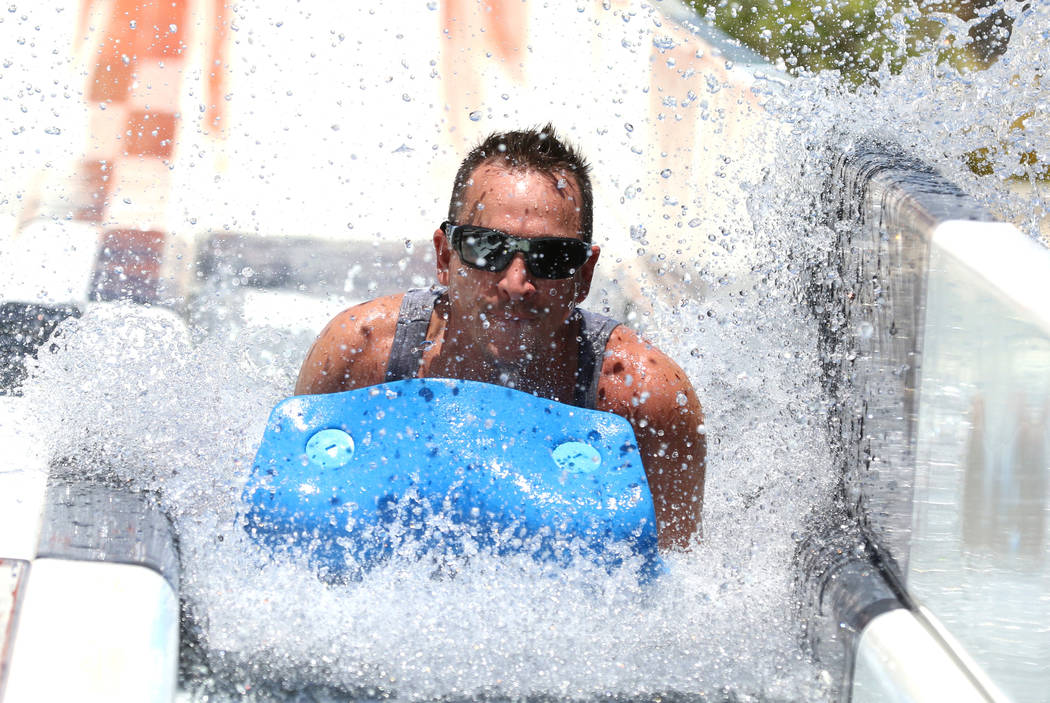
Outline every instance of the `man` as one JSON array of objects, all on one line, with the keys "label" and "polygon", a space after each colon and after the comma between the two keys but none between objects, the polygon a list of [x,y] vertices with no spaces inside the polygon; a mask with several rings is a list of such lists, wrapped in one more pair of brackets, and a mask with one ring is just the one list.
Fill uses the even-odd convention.
[{"label": "man", "polygon": [[447,220],[433,233],[439,288],[384,297],[349,308],[333,319],[321,334],[302,365],[295,394],[338,392],[411,377],[446,377],[508,385],[549,399],[622,415],[633,425],[654,501],[660,549],[685,548],[699,531],[705,468],[705,443],[701,405],[683,371],[660,351],[614,320],[577,309],[588,293],[600,249],[592,243],[593,201],[588,164],[574,148],[561,142],[550,124],[540,129],[492,134],[467,155],[456,177]]}]

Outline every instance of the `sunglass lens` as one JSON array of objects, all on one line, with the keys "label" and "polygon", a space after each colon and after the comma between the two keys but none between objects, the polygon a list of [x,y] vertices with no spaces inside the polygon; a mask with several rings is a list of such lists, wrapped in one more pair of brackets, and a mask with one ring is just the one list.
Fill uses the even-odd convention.
[{"label": "sunglass lens", "polygon": [[475,267],[490,271],[499,271],[506,267],[512,253],[507,250],[506,237],[501,233],[479,228],[465,231],[462,239],[461,254],[466,262]]},{"label": "sunglass lens", "polygon": [[529,256],[529,267],[532,274],[540,278],[557,279],[570,277],[585,262],[587,249],[585,244],[581,240],[561,239],[553,239],[535,243]]}]

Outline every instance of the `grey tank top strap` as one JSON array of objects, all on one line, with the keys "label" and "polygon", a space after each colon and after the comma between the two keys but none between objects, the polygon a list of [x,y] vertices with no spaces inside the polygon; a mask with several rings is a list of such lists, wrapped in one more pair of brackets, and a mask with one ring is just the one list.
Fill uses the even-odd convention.
[{"label": "grey tank top strap", "polygon": [[590,409],[596,409],[597,396],[606,347],[612,331],[620,324],[617,320],[600,314],[578,309],[580,324],[580,343],[573,405]]},{"label": "grey tank top strap", "polygon": [[385,377],[387,381],[405,380],[416,377],[422,360],[428,327],[437,298],[444,293],[444,288],[436,287],[428,289],[411,289],[405,293],[400,309]]},{"label": "grey tank top strap", "polygon": [[[385,377],[387,381],[414,379],[418,373],[426,346],[426,334],[436,300],[446,291],[441,286],[429,289],[413,289],[406,292],[401,305]],[[580,326],[578,362],[573,405],[591,409],[596,407],[598,389],[605,349],[612,330],[620,324],[614,319],[600,314],[578,309],[577,314]]]}]

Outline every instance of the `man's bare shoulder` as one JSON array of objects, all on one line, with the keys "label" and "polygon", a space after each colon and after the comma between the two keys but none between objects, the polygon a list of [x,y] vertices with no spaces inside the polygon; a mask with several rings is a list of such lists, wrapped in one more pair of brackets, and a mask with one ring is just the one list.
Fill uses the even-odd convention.
[{"label": "man's bare shoulder", "polygon": [[377,298],[348,308],[334,317],[322,332],[321,337],[331,336],[340,338],[354,335],[362,340],[371,340],[384,337],[384,332],[393,335],[404,293]]},{"label": "man's bare shoulder", "polygon": [[302,366],[296,386],[296,394],[337,392],[377,384],[383,381],[387,361],[392,345],[403,294],[396,294],[375,299],[350,307],[334,317],[319,335]]},{"label": "man's bare shoulder", "polygon": [[694,391],[684,371],[672,359],[651,343],[626,326],[620,325],[613,330],[606,346],[599,389],[599,408],[626,416],[637,417],[641,410],[648,410],[650,414],[658,409],[678,409],[682,404],[682,393],[690,400],[695,400]]},{"label": "man's bare shoulder", "polygon": [[703,410],[692,386],[683,370],[663,352],[628,328],[621,326],[614,330],[607,344],[599,387],[598,409],[624,416],[633,426],[653,498],[661,549],[687,548],[700,533],[706,457],[706,445]]}]

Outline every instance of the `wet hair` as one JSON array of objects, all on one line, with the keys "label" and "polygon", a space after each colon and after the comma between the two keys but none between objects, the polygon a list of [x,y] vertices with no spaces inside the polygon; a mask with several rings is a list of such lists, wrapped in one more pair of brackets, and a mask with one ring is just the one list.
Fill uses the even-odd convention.
[{"label": "wet hair", "polygon": [[532,171],[558,178],[562,172],[571,173],[575,178],[580,193],[579,216],[581,238],[589,244],[593,236],[593,195],[590,177],[590,165],[577,148],[559,138],[552,124],[548,123],[542,127],[516,131],[492,133],[470,151],[461,164],[455,178],[448,214],[449,221],[456,222],[461,214],[464,195],[477,168],[482,165],[492,163],[510,170]]}]

